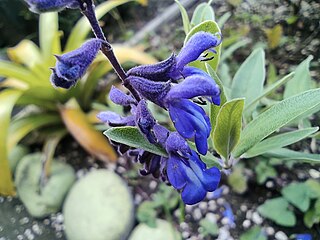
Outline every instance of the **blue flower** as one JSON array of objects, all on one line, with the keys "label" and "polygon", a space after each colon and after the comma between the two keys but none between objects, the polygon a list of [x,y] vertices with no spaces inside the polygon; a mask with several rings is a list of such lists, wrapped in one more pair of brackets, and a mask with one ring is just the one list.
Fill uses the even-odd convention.
[{"label": "blue flower", "polygon": [[166,150],[169,152],[169,157],[167,161],[167,176],[169,181],[172,185],[175,188],[182,191],[181,196],[184,203],[191,205],[199,202],[205,198],[207,192],[211,192],[215,190],[219,184],[220,178],[220,172],[218,168],[214,167],[207,169],[205,164],[201,161],[197,153],[193,150],[189,150],[186,143],[184,139],[180,137],[177,133],[173,133],[168,137]]},{"label": "blue flower", "polygon": [[26,4],[27,3],[30,10],[31,11],[35,13],[40,13],[54,11],[60,11],[66,8],[78,8],[79,6],[79,2],[76,0],[25,0]]},{"label": "blue flower", "polygon": [[306,233],[302,234],[296,234],[294,235],[296,240],[312,240],[312,238],[311,234],[307,234]]},{"label": "blue flower", "polygon": [[88,68],[95,58],[103,43],[100,39],[91,39],[85,43],[79,48],[75,50],[60,56],[56,56],[57,60],[56,66],[52,69],[53,71],[50,79],[52,84],[56,87],[69,88],[75,85],[78,80],[83,76]]},{"label": "blue flower", "polygon": [[235,218],[231,207],[229,203],[225,203],[224,206],[225,208],[225,212],[224,210],[223,215],[227,220],[227,224],[230,226],[228,227],[234,228],[235,226]]}]

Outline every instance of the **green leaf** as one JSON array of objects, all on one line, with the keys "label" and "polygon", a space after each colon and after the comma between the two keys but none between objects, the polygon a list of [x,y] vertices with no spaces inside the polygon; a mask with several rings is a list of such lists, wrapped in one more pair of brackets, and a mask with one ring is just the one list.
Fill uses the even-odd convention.
[{"label": "green leaf", "polygon": [[165,150],[159,146],[154,144],[149,143],[139,131],[136,127],[113,127],[104,132],[104,136],[105,134],[110,140],[130,146],[130,147],[139,148],[158,155],[167,157],[167,154]]},{"label": "green leaf", "polygon": [[[87,37],[87,36],[91,31],[91,27],[86,17],[82,17],[75,25],[70,34],[65,48],[65,52],[67,52],[75,49],[79,47],[84,42]],[[135,0],[118,0],[116,1],[107,1],[97,6],[95,10],[97,19],[99,20],[102,17],[107,13],[118,6]]]},{"label": "green leaf", "polygon": [[260,96],[263,91],[263,87],[265,79],[265,54],[263,48],[258,48],[252,52],[248,58],[242,64],[236,73],[232,81],[231,98],[237,98],[244,97],[246,106],[259,96]]},{"label": "green leaf", "polygon": [[222,54],[221,53],[221,57],[220,61],[222,62],[226,60],[227,58],[231,57],[234,52],[240,48],[246,45],[252,41],[248,39],[243,39],[241,40],[236,42],[226,49],[225,48]]},{"label": "green leaf", "polygon": [[241,234],[240,239],[241,240],[267,240],[267,238],[265,234],[259,226],[255,226],[251,228],[247,231],[245,233]]},{"label": "green leaf", "polygon": [[11,174],[8,158],[7,146],[8,130],[10,121],[11,113],[16,101],[20,97],[22,93],[19,91],[7,89],[8,90],[2,90],[0,94],[0,124],[1,128],[0,135],[0,195],[14,195],[15,193],[14,187]]},{"label": "green leaf", "polygon": [[299,162],[317,163],[320,164],[320,154],[311,154],[300,152],[299,152],[284,148],[278,148],[280,149],[276,149],[269,151],[263,155],[270,157],[282,158],[280,159],[284,161],[291,160],[299,160]]},{"label": "green leaf", "polygon": [[232,188],[233,191],[239,194],[242,194],[248,189],[247,178],[244,174],[243,169],[243,167],[236,167],[238,168],[234,168],[233,172],[228,176],[228,183]]},{"label": "green leaf", "polygon": [[215,20],[215,16],[213,8],[211,7],[209,3],[202,3],[198,5],[194,11],[191,21],[191,25],[194,26],[200,24],[205,21],[208,20]]},{"label": "green leaf", "polygon": [[181,16],[182,18],[184,31],[186,35],[187,35],[190,30],[191,26],[190,25],[190,21],[186,10],[183,5],[178,1],[180,0],[175,0],[176,4],[177,3],[180,10]]},{"label": "green leaf", "polygon": [[268,165],[266,161],[261,161],[261,159],[255,167],[255,171],[257,175],[257,180],[259,184],[263,184],[268,178],[274,178],[277,176],[277,172],[276,172],[275,168],[269,165]]},{"label": "green leaf", "polygon": [[219,87],[221,92],[220,94],[220,98],[221,102],[219,106],[212,104],[210,106],[210,121],[212,126],[212,130],[211,134],[212,140],[213,138],[213,132],[216,125],[216,121],[217,117],[222,105],[226,103],[227,102],[227,98],[226,98],[223,85],[219,77],[209,64],[206,63],[205,65],[207,70],[207,72],[215,81]]},{"label": "green leaf", "polygon": [[229,159],[229,155],[237,144],[240,138],[240,134],[242,125],[242,113],[244,105],[244,99],[235,99],[224,104],[221,108],[217,117],[216,126],[213,135],[214,145],[217,152],[221,155],[227,160]]},{"label": "green leaf", "polygon": [[40,14],[39,23],[39,38],[41,51],[44,58],[48,63],[49,65],[54,64],[55,60],[53,54],[61,54],[60,38],[59,34],[58,17],[58,13],[56,12],[50,12],[46,13]]},{"label": "green leaf", "polygon": [[247,105],[245,111],[249,109],[252,109],[258,101],[259,101],[263,98],[267,96],[274,91],[280,87],[284,84],[291,80],[294,75],[294,72],[292,72],[281,79],[275,82],[269,86],[265,88],[261,95],[260,95]]},{"label": "green leaf", "polygon": [[257,156],[269,151],[289,145],[299,141],[307,137],[316,132],[319,128],[320,127],[315,127],[313,128],[308,128],[289,132],[280,134],[277,135],[266,139],[260,142],[246,152],[244,156],[245,158],[249,158]]},{"label": "green leaf", "polygon": [[[192,28],[188,34],[185,39],[184,44],[185,45],[186,43],[190,38],[192,36],[196,33],[202,31],[207,32],[212,34],[221,33],[221,31],[218,25],[215,21],[204,21],[204,22]],[[218,65],[220,60],[221,48],[221,43],[219,46],[215,47],[215,49],[217,53],[215,54],[209,51],[207,57],[209,58],[211,57],[215,57],[211,60],[206,62],[216,71],[217,71]],[[206,70],[205,65],[205,63],[198,60],[190,64],[201,69]]]},{"label": "green leaf", "polygon": [[12,122],[10,126],[9,131],[10,134],[8,138],[8,148],[9,150],[13,149],[19,141],[25,137],[26,135],[35,130],[41,127],[51,125],[55,125],[61,123],[61,119],[59,115],[57,114],[38,114],[36,115],[32,115],[22,118],[17,119]]},{"label": "green leaf", "polygon": [[[317,213],[315,209],[313,208],[311,209],[309,209],[305,214],[303,219],[305,226],[309,227],[307,228],[312,228],[312,227],[314,224],[318,224],[320,221],[320,213]],[[318,202],[320,202],[319,200]]]},{"label": "green leaf", "polygon": [[227,12],[221,16],[217,22],[220,28],[222,28],[224,25],[229,19],[232,15],[231,12]]},{"label": "green leaf", "polygon": [[291,184],[282,189],[281,192],[284,198],[285,198],[293,205],[299,209],[303,212],[306,212],[309,208],[310,204],[309,191],[305,184],[303,183],[291,183]]},{"label": "green leaf", "polygon": [[276,198],[269,200],[265,201],[264,204],[260,205],[258,208],[258,212],[264,217],[268,218],[276,223],[276,224],[287,227],[291,227],[295,226],[296,222],[296,218],[293,212],[288,210],[289,204],[286,199],[279,197],[280,198]]},{"label": "green leaf", "polygon": [[137,220],[141,223],[145,223],[149,226],[153,228],[156,227],[156,220],[157,214],[154,203],[151,201],[145,201],[140,204],[137,210]]},{"label": "green leaf", "polygon": [[207,219],[202,219],[199,223],[201,228],[200,232],[206,237],[207,236],[217,236],[219,233],[219,229],[217,223],[210,221]]},{"label": "green leaf", "polygon": [[320,200],[320,185],[319,181],[312,179],[308,179],[305,183],[305,184],[308,189],[309,193],[308,193],[310,198],[312,199],[317,198],[319,198]]},{"label": "green leaf", "polygon": [[310,56],[309,57],[299,64],[295,71],[295,74],[292,80],[286,84],[286,85],[284,93],[284,98],[287,98],[300,93],[304,91],[308,90],[312,88],[312,82],[309,70],[309,66],[311,61],[314,57]]},{"label": "green leaf", "polygon": [[291,97],[280,102],[276,104],[269,109],[259,115],[245,127],[242,133],[241,138],[239,143],[234,150],[234,156],[238,157],[247,151],[263,139],[268,136],[272,133],[309,110],[320,104],[320,89],[314,89],[295,96]]}]

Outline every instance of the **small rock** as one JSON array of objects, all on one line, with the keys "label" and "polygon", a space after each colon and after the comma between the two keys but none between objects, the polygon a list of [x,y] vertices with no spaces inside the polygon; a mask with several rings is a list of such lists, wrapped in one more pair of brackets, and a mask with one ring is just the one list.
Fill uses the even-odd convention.
[{"label": "small rock", "polygon": [[215,214],[209,212],[209,213],[206,214],[205,217],[209,222],[216,223],[216,219]]},{"label": "small rock", "polygon": [[193,208],[194,207],[190,205],[186,205],[185,208],[186,212],[190,212],[188,213],[192,212]]},{"label": "small rock", "polygon": [[274,228],[270,227],[267,227],[266,230],[267,235],[274,235],[275,231]]},{"label": "small rock", "polygon": [[136,194],[134,199],[134,203],[137,205],[139,205],[142,201],[143,199],[141,195],[137,194]]},{"label": "small rock", "polygon": [[246,218],[248,219],[252,219],[252,210],[248,210],[246,213]]},{"label": "small rock", "polygon": [[193,213],[194,214],[192,214],[194,219],[196,220],[200,220],[202,218],[202,214],[200,209],[198,208],[196,208]]},{"label": "small rock", "polygon": [[180,228],[183,230],[190,228],[189,227],[187,223],[185,222],[181,222],[180,224]]},{"label": "small rock", "polygon": [[190,235],[190,233],[186,231],[182,232],[182,238],[185,239],[189,237]]},{"label": "small rock", "polygon": [[310,176],[313,178],[320,178],[320,171],[318,171],[314,169],[310,169],[309,172]]},{"label": "small rock", "polygon": [[260,225],[263,221],[263,220],[260,215],[256,212],[255,211],[252,215],[252,220],[255,224]]},{"label": "small rock", "polygon": [[273,181],[267,181],[266,183],[266,187],[269,188],[273,188],[274,186],[274,185]]},{"label": "small rock", "polygon": [[152,191],[153,190],[157,187],[157,182],[155,181],[151,181],[149,185],[149,187]]},{"label": "small rock", "polygon": [[214,200],[210,200],[208,203],[208,209],[211,211],[215,211],[217,208],[216,202]]},{"label": "small rock", "polygon": [[282,231],[278,231],[277,233],[276,231],[275,238],[275,239],[280,240],[288,240],[288,239],[287,235],[283,232]]},{"label": "small rock", "polygon": [[245,220],[244,220],[243,224],[242,224],[244,228],[249,228],[251,225],[251,221],[247,219]]},{"label": "small rock", "polygon": [[247,206],[243,204],[240,206],[240,210],[243,212],[246,212],[248,208],[247,207]]},{"label": "small rock", "polygon": [[219,198],[218,200],[217,198],[217,202],[219,205],[223,205],[225,203],[225,199],[221,198]]}]

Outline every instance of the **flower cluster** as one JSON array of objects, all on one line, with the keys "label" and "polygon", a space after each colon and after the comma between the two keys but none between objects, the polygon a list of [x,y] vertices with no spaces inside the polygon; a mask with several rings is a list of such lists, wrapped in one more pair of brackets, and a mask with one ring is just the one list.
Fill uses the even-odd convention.
[{"label": "flower cluster", "polygon": [[31,11],[35,13],[39,13],[55,11],[60,11],[66,8],[73,8],[71,9],[79,8],[79,1],[75,0],[26,0],[24,1],[28,4],[30,11]]},{"label": "flower cluster", "polygon": [[[192,36],[177,56],[173,54],[167,59],[159,63],[151,65],[138,66],[129,70],[126,84],[130,84],[139,95],[138,100],[114,87],[110,91],[110,99],[117,104],[131,107],[131,115],[124,117],[109,111],[99,113],[98,118],[111,126],[136,126],[150,143],[161,145],[167,151],[168,157],[159,156],[139,149],[128,151],[129,155],[136,156],[137,160],[144,164],[144,169],[140,170],[143,175],[150,174],[169,182],[175,188],[181,191],[183,201],[187,204],[195,204],[202,200],[208,192],[214,191],[217,187],[220,180],[220,172],[216,166],[208,169],[201,160],[197,152],[189,148],[187,140],[194,141],[198,152],[204,156],[208,150],[207,140],[211,131],[211,126],[209,118],[201,107],[191,100],[196,97],[206,98],[210,103],[220,105],[220,89],[211,77],[202,70],[186,65],[200,58],[202,53],[207,50],[212,50],[221,43],[221,36],[217,36],[204,32],[199,32]],[[167,110],[176,129],[175,133],[158,124],[148,109],[146,99]]]},{"label": "flower cluster", "polygon": [[[121,116],[113,112],[101,112],[97,117],[111,126],[136,126],[150,143],[161,145],[167,152],[168,157],[159,156],[139,149],[127,151],[129,155],[133,156],[145,166],[141,171],[142,175],[152,174],[156,177],[161,177],[163,181],[168,181],[173,187],[181,191],[183,201],[188,204],[194,204],[202,200],[208,192],[212,192],[217,188],[220,178],[220,171],[215,167],[207,169],[196,151],[190,149],[187,140],[194,141],[198,152],[204,156],[208,150],[207,140],[211,131],[211,126],[209,118],[201,107],[191,100],[197,97],[206,98],[210,103],[220,105],[220,88],[208,74],[201,70],[187,65],[191,62],[202,58],[201,54],[208,50],[214,51],[214,47],[218,46],[221,42],[221,36],[203,32],[198,32],[192,36],[177,56],[173,54],[167,59],[156,64],[139,66],[128,71],[127,76],[124,80],[124,85],[129,86],[133,92],[128,95],[113,86],[110,92],[110,98],[114,103],[130,108],[130,116]],[[56,87],[69,88],[75,85],[84,74],[105,42],[96,38],[88,41],[79,48],[70,52],[56,57],[57,61],[55,68],[52,68],[51,83]],[[177,132],[172,132],[158,124],[148,109],[147,101],[151,101],[169,112],[170,117]],[[62,0],[58,1],[28,1],[35,8],[45,7],[50,8],[70,7],[73,1]],[[56,2],[54,7],[48,3]],[[128,150],[122,148],[121,152]]]}]

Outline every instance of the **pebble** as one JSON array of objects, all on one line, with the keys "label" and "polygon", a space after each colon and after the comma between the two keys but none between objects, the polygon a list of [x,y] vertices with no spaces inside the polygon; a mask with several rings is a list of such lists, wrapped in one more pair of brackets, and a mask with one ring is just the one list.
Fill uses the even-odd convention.
[{"label": "pebble", "polygon": [[249,228],[251,225],[251,221],[247,219],[243,222],[242,226],[245,228]]},{"label": "pebble", "polygon": [[307,177],[305,173],[303,172],[298,172],[297,175],[299,179],[305,179]]},{"label": "pebble", "polygon": [[240,210],[243,212],[246,212],[248,208],[247,207],[247,206],[243,204],[240,206]]},{"label": "pebble", "polygon": [[189,227],[187,223],[185,222],[181,222],[180,224],[180,228],[183,230],[190,228]]},{"label": "pebble", "polygon": [[224,185],[223,188],[223,194],[226,195],[230,192],[230,188],[229,187]]},{"label": "pebble", "polygon": [[0,203],[3,203],[4,202],[4,198],[2,197],[0,197]]},{"label": "pebble", "polygon": [[246,213],[246,218],[248,219],[252,219],[252,210],[248,210]]},{"label": "pebble", "polygon": [[259,225],[262,224],[263,220],[262,217],[257,213],[259,212],[254,212],[252,215],[252,220],[255,224]]},{"label": "pebble", "polygon": [[126,172],[127,172],[126,168],[122,167],[123,166],[118,166],[117,171],[118,173],[122,174]]},{"label": "pebble", "polygon": [[177,218],[179,218],[181,216],[181,212],[180,209],[176,209],[174,212],[174,216]]},{"label": "pebble", "polygon": [[320,178],[320,171],[318,171],[314,169],[311,169],[310,168],[309,173],[312,178]]},{"label": "pebble", "polygon": [[208,209],[211,211],[215,211],[217,208],[216,202],[214,200],[210,200],[208,203]]},{"label": "pebble", "polygon": [[50,224],[50,220],[48,219],[46,219],[42,222],[46,225],[49,225]]},{"label": "pebble", "polygon": [[200,220],[202,218],[202,214],[200,209],[198,208],[196,208],[193,213],[192,215],[193,215],[194,220]]},{"label": "pebble", "polygon": [[185,239],[189,237],[190,237],[190,233],[186,231],[182,232],[182,238]]},{"label": "pebble", "polygon": [[17,238],[17,240],[23,240],[24,239],[23,235],[18,235]]},{"label": "pebble", "polygon": [[134,199],[134,203],[137,205],[143,201],[141,200],[143,200],[141,195],[137,194],[136,194]]},{"label": "pebble", "polygon": [[217,202],[219,205],[223,205],[225,203],[225,199],[221,198],[219,198],[218,200],[217,198]]},{"label": "pebble", "polygon": [[269,181],[266,182],[266,187],[269,188],[273,188],[274,186],[274,182],[269,180]]},{"label": "pebble", "polygon": [[204,211],[207,210],[208,206],[207,202],[203,202],[205,201],[199,203],[199,208]]},{"label": "pebble", "polygon": [[216,218],[214,213],[209,212],[209,213],[206,214],[205,217],[209,222],[216,223]]},{"label": "pebble", "polygon": [[287,235],[283,232],[282,231],[278,231],[277,233],[276,231],[275,238],[275,239],[280,240],[288,240],[288,239]]},{"label": "pebble", "polygon": [[233,240],[233,239],[230,235],[230,233],[227,227],[223,226],[225,227],[221,227],[219,230],[219,234],[217,240]]},{"label": "pebble", "polygon": [[275,231],[273,227],[267,227],[266,230],[267,235],[274,235]]},{"label": "pebble", "polygon": [[20,218],[19,223],[22,225],[29,223],[29,218],[25,217],[21,219]]},{"label": "pebble", "polygon": [[24,234],[27,238],[29,240],[33,240],[35,238],[34,235],[30,229],[26,229],[24,233]]},{"label": "pebble", "polygon": [[193,206],[189,205],[186,205],[185,208],[186,212],[190,212],[189,213],[193,210]]},{"label": "pebble", "polygon": [[157,186],[157,182],[155,181],[151,181],[149,184],[149,188],[152,190],[154,190]]},{"label": "pebble", "polygon": [[40,235],[42,234],[42,230],[39,226],[38,224],[34,224],[33,226],[32,224],[32,230],[35,234]]}]

